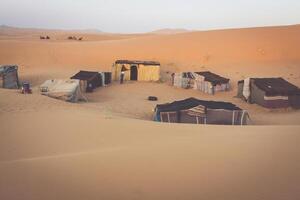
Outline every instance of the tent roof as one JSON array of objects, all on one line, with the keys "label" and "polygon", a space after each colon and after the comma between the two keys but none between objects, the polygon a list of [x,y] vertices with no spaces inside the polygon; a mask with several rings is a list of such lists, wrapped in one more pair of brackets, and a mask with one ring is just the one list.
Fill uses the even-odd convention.
[{"label": "tent roof", "polygon": [[16,65],[0,65],[0,74],[9,73],[7,72],[18,70],[18,66]]},{"label": "tent roof", "polygon": [[231,80],[226,78],[225,78],[213,73],[209,71],[205,71],[201,72],[194,72],[197,74],[205,77],[205,81],[207,81],[213,83],[213,85],[228,83]]},{"label": "tent roof", "polygon": [[226,102],[210,101],[201,100],[194,98],[189,98],[179,101],[175,101],[171,103],[163,104],[158,104],[156,107],[156,109],[160,112],[178,111],[193,108],[200,105],[204,106],[210,109],[216,109],[235,110],[241,110],[240,108],[235,105],[231,103]]},{"label": "tent roof", "polygon": [[[282,78],[251,78],[251,80],[254,80],[254,84],[260,89],[264,91],[265,91],[266,95],[271,96],[285,96],[296,95],[300,95],[300,89],[296,86],[290,83],[284,79]],[[241,83],[243,83],[243,81],[238,82]]]},{"label": "tent roof", "polygon": [[160,63],[155,61],[145,61],[129,60],[118,60],[114,63],[119,64],[135,64],[139,65],[137,64],[150,65],[160,65]]},{"label": "tent roof", "polygon": [[91,80],[100,74],[98,72],[86,71],[81,71],[79,72],[70,78],[72,79],[87,80]]},{"label": "tent roof", "polygon": [[290,83],[282,78],[255,78],[254,81],[255,85],[262,90],[266,92],[266,95],[287,95],[300,94],[300,89],[296,86]]}]

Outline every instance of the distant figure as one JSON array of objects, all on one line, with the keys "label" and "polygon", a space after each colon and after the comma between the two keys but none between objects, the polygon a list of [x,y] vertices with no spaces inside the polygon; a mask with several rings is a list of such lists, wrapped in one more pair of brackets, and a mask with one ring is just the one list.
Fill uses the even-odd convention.
[{"label": "distant figure", "polygon": [[120,84],[123,84],[125,76],[125,71],[121,71],[120,78]]},{"label": "distant figure", "polygon": [[40,36],[40,39],[43,40],[46,38],[44,36]]},{"label": "distant figure", "polygon": [[30,87],[30,83],[29,82],[26,82],[22,83],[21,93],[24,94],[31,94],[32,92],[31,88]]},{"label": "distant figure", "polygon": [[51,38],[48,36],[46,36],[46,39],[49,40]]},{"label": "distant figure", "polygon": [[81,37],[77,40],[82,41],[83,38]]}]

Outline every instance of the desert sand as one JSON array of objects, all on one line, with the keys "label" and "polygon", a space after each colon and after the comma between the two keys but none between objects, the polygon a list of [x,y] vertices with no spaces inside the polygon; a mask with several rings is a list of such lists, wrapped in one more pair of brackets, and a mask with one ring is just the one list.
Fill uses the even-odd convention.
[{"label": "desert sand", "polygon": [[[0,89],[0,199],[153,199],[220,199],[224,200],[241,199],[257,200],[264,199],[297,199],[300,195],[299,187],[300,181],[300,151],[299,147],[300,135],[300,112],[292,109],[269,110],[255,105],[250,105],[236,98],[236,81],[248,77],[283,77],[300,87],[300,26],[274,27],[174,33],[119,34],[67,31],[6,28],[0,28],[0,64],[19,64],[19,74],[21,81],[29,81],[33,88],[33,95],[22,95],[16,90]],[[129,59],[156,60],[162,63],[162,81],[158,83],[139,83],[129,82],[123,85],[115,83],[107,87],[97,89],[93,94],[86,94],[90,102],[73,104],[49,98],[39,94],[38,87],[45,80],[51,78],[68,78],[80,70],[110,71],[112,63],[117,59]],[[249,111],[253,125],[249,126],[209,126],[177,124],[165,124],[152,122],[152,111],[156,104],[187,98],[192,96],[203,99],[230,101]],[[232,91],[211,96],[192,90],[187,90],[171,87],[168,83],[169,73],[189,70],[209,70],[230,78],[232,85]],[[83,37],[84,41],[70,41],[66,39],[70,35]],[[150,95],[159,97],[159,102],[150,102],[145,99]],[[40,40],[39,35],[49,35],[51,40]]]}]

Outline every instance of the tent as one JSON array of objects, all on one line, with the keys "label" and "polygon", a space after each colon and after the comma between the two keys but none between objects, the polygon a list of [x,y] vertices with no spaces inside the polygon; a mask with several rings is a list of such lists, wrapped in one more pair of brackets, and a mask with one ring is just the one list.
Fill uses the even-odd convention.
[{"label": "tent", "polygon": [[155,61],[145,61],[125,60],[118,60],[113,64],[112,75],[112,76],[114,80],[120,80],[120,77],[122,70],[125,74],[124,80],[141,81],[158,81],[160,78],[160,63]]},{"label": "tent", "polygon": [[202,91],[209,94],[213,94],[216,92],[224,91],[228,91],[230,89],[230,85],[229,83],[230,79],[225,78],[214,73],[207,71],[203,71],[205,72],[197,72],[193,73],[193,74],[195,78],[194,85],[194,89]]},{"label": "tent", "polygon": [[85,71],[81,71],[71,77],[71,79],[75,79],[80,80],[80,82],[81,90],[85,92],[92,92],[95,88],[103,86],[103,80],[102,76],[99,72]]},{"label": "tent", "polygon": [[206,93],[211,94],[215,94],[213,93],[223,91],[227,91],[231,88],[229,83],[230,79],[225,78],[213,73],[208,71],[203,71],[205,72],[185,72],[172,74],[172,85],[183,88],[194,88],[195,90],[199,90]]},{"label": "tent", "polygon": [[0,65],[0,88],[15,89],[19,88],[18,70],[18,66],[14,65]]},{"label": "tent", "polygon": [[183,72],[179,73],[173,73],[172,76],[172,84],[173,86],[182,88],[186,89],[191,88],[194,82],[192,81],[195,79],[192,72]]},{"label": "tent", "polygon": [[87,100],[83,95],[81,91],[80,85],[80,81],[78,80],[58,80],[54,79],[56,80],[48,80],[43,83],[40,87],[41,94],[44,95],[54,98],[70,102],[77,102],[82,100],[87,101]]},{"label": "tent", "polygon": [[190,98],[183,100],[165,104],[160,104],[156,106],[155,111],[154,117],[154,121],[173,123],[181,123],[204,124],[209,124],[232,125],[247,125],[249,122],[249,116],[247,111],[241,109],[235,105],[231,103],[226,102],[208,101],[201,100],[194,98]]},{"label": "tent", "polygon": [[288,108],[286,107],[300,108],[300,89],[296,86],[290,83],[282,78],[247,78],[249,79],[242,80],[238,82],[238,92],[237,96],[241,98],[250,103],[255,103],[264,107],[269,108]]},{"label": "tent", "polygon": [[112,73],[110,72],[99,72],[99,73],[102,77],[102,86],[105,86],[111,84],[112,80]]}]

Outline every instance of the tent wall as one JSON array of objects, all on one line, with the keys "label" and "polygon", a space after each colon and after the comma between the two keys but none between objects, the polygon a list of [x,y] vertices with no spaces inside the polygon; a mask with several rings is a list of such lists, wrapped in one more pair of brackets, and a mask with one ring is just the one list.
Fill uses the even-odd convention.
[{"label": "tent wall", "polygon": [[105,85],[111,84],[112,78],[112,73],[110,72],[104,72],[104,81]]},{"label": "tent wall", "polygon": [[158,81],[160,77],[160,66],[158,65],[152,65],[134,64],[115,64],[112,71],[112,76],[114,80],[120,80],[121,70],[125,68],[125,75],[124,80],[130,80],[131,78],[131,72],[130,70],[132,66],[136,66],[138,71],[138,81]]},{"label": "tent wall", "polygon": [[99,74],[95,76],[90,80],[89,79],[87,83],[92,85],[93,90],[94,89],[98,87],[101,87],[103,85],[102,80],[102,76]]},{"label": "tent wall", "polygon": [[11,70],[6,73],[2,73],[4,74],[0,75],[0,87],[10,89],[15,89],[19,88],[19,83],[17,70]]},{"label": "tent wall", "polygon": [[289,107],[289,104],[288,97],[285,99],[281,97],[267,97],[265,92],[257,87],[252,79],[251,84],[251,97],[250,101],[251,103],[255,103],[264,107],[269,108],[284,108]]},{"label": "tent wall", "polygon": [[213,85],[209,82],[205,81],[195,80],[194,87],[195,90],[198,90],[208,94],[214,94],[214,86],[211,86]]},{"label": "tent wall", "polygon": [[250,91],[251,91],[250,96],[249,102],[251,103],[255,103],[261,105],[261,106],[265,106],[265,99],[264,101],[265,92],[260,89],[254,84],[253,80],[251,80],[250,86],[251,84]]},{"label": "tent wall", "polygon": [[292,108],[296,109],[300,109],[300,95],[292,95],[294,96],[289,96],[289,104],[290,104]]},{"label": "tent wall", "polygon": [[205,81],[205,77],[195,73],[189,72],[185,72],[183,73],[176,73],[172,75],[172,84],[176,87],[185,88],[183,89],[191,88],[201,91],[208,94],[214,94],[215,92],[228,91],[230,88],[230,84],[228,83],[214,85],[210,82],[209,81]]},{"label": "tent wall", "polygon": [[207,116],[207,123],[210,124],[232,125],[246,125],[248,124],[247,117],[248,113],[247,112],[242,110],[241,111],[233,110],[235,111],[218,109],[217,110],[213,109],[208,109]]},{"label": "tent wall", "polygon": [[186,89],[190,87],[190,78],[183,77],[183,74],[185,73],[175,73],[173,77],[174,80],[172,81],[174,86],[177,87],[183,88]]},{"label": "tent wall", "polygon": [[289,101],[288,99],[286,100],[265,100],[265,102],[264,107],[269,108],[286,108],[290,107]]},{"label": "tent wall", "polygon": [[138,81],[158,81],[160,77],[160,66],[153,66],[146,65],[148,66],[143,65],[139,65],[138,68]]},{"label": "tent wall", "polygon": [[159,118],[161,122],[174,123],[178,123],[179,121],[178,117],[179,117],[178,113],[176,112],[161,112]]},{"label": "tent wall", "polygon": [[243,92],[244,83],[243,82],[239,82],[241,83],[238,83],[238,86],[237,97],[240,98],[244,99]]},{"label": "tent wall", "polygon": [[214,85],[210,82],[209,81],[205,81],[205,77],[195,73],[193,73],[194,78],[195,76],[194,84],[193,88],[197,90],[199,90],[205,93],[210,94],[214,94],[216,92],[228,91],[230,88],[230,84],[228,83],[226,83]]},{"label": "tent wall", "polygon": [[189,115],[187,110],[183,110],[178,113],[180,113],[179,115],[180,119],[179,121],[180,123],[193,124],[205,124],[206,122],[205,123],[206,118],[198,116],[193,116]]}]

